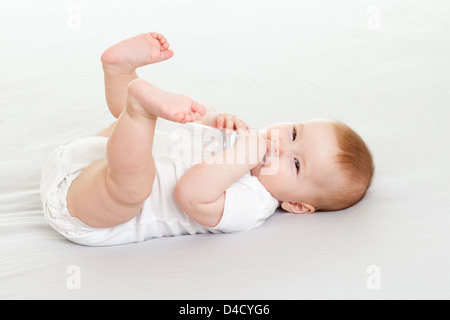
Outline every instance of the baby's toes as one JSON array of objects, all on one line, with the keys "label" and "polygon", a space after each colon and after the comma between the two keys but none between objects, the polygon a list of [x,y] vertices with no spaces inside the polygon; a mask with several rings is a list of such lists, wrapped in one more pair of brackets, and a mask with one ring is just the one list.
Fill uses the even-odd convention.
[{"label": "baby's toes", "polygon": [[169,119],[169,120],[177,122],[182,122],[184,121],[184,117],[185,117],[183,113],[177,113],[173,115],[172,119]]},{"label": "baby's toes", "polygon": [[183,114],[182,118],[180,122],[185,123],[191,122],[192,120],[192,116],[189,114]]},{"label": "baby's toes", "polygon": [[161,34],[159,34],[157,38],[157,39],[160,43],[160,45],[163,45],[167,43],[167,39]]},{"label": "baby's toes", "polygon": [[206,113],[206,108],[201,104],[195,101],[194,100],[191,107],[191,111],[198,114],[203,115]]},{"label": "baby's toes", "polygon": [[196,113],[193,113],[191,117],[192,117],[192,121],[191,119],[192,122],[196,121],[201,117],[199,113],[198,112],[194,112]]}]

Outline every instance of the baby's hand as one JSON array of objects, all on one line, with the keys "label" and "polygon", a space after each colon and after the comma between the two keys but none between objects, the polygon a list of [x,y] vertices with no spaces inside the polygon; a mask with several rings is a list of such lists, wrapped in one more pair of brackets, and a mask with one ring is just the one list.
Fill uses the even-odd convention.
[{"label": "baby's hand", "polygon": [[218,129],[226,129],[226,134],[231,134],[233,130],[245,129],[249,129],[251,127],[236,116],[232,114],[226,113],[214,113],[206,115],[203,124],[209,126],[214,127]]}]

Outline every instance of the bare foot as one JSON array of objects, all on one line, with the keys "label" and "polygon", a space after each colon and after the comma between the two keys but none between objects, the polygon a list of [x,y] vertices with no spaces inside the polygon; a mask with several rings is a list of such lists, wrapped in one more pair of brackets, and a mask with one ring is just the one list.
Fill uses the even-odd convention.
[{"label": "bare foot", "polygon": [[147,117],[155,118],[158,117],[172,121],[184,123],[196,121],[203,115],[206,113],[205,107],[187,96],[166,91],[158,88],[147,81],[140,79],[138,79],[131,82],[128,87],[128,107],[131,112],[136,112]]},{"label": "bare foot", "polygon": [[122,41],[110,47],[102,55],[101,60],[105,70],[126,73],[132,73],[137,68],[146,65],[166,60],[170,58],[174,55],[173,51],[169,49],[169,44],[164,36],[155,32],[137,35],[136,36]]}]

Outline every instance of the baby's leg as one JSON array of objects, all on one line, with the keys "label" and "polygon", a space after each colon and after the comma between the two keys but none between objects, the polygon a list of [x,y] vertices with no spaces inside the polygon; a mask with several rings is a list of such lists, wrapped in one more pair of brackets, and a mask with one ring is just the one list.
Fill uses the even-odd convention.
[{"label": "baby's leg", "polygon": [[117,118],[119,117],[126,104],[128,83],[138,78],[137,74],[135,70],[139,67],[163,61],[172,57],[174,53],[169,48],[169,44],[164,36],[157,33],[153,32],[139,35],[129,39],[124,40],[108,48],[102,55],[101,59],[104,71],[105,93],[107,104],[112,114]]},{"label": "baby's leg", "polygon": [[107,144],[107,159],[98,160],[83,170],[79,177],[72,183],[67,196],[68,209],[71,215],[79,219],[90,226],[100,228],[111,227],[128,221],[138,214],[144,202],[151,195],[155,172],[155,167],[152,152],[153,139],[156,122],[158,117],[177,122],[188,122],[196,120],[205,113],[205,108],[188,97],[159,89],[146,81],[138,79],[129,84],[126,106],[113,129]]}]

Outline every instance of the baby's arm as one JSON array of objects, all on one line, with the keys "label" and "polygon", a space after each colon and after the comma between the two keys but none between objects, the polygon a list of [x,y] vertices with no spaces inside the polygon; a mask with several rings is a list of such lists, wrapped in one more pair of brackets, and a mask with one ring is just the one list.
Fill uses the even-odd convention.
[{"label": "baby's arm", "polygon": [[[207,227],[214,227],[220,222],[224,208],[226,191],[232,184],[258,165],[263,157],[266,150],[266,146],[264,140],[259,137],[255,130],[250,131],[241,129],[235,145],[191,168],[181,177],[176,186],[174,192],[175,199],[179,207],[191,218],[195,221]],[[255,152],[252,159],[250,152]]]}]

